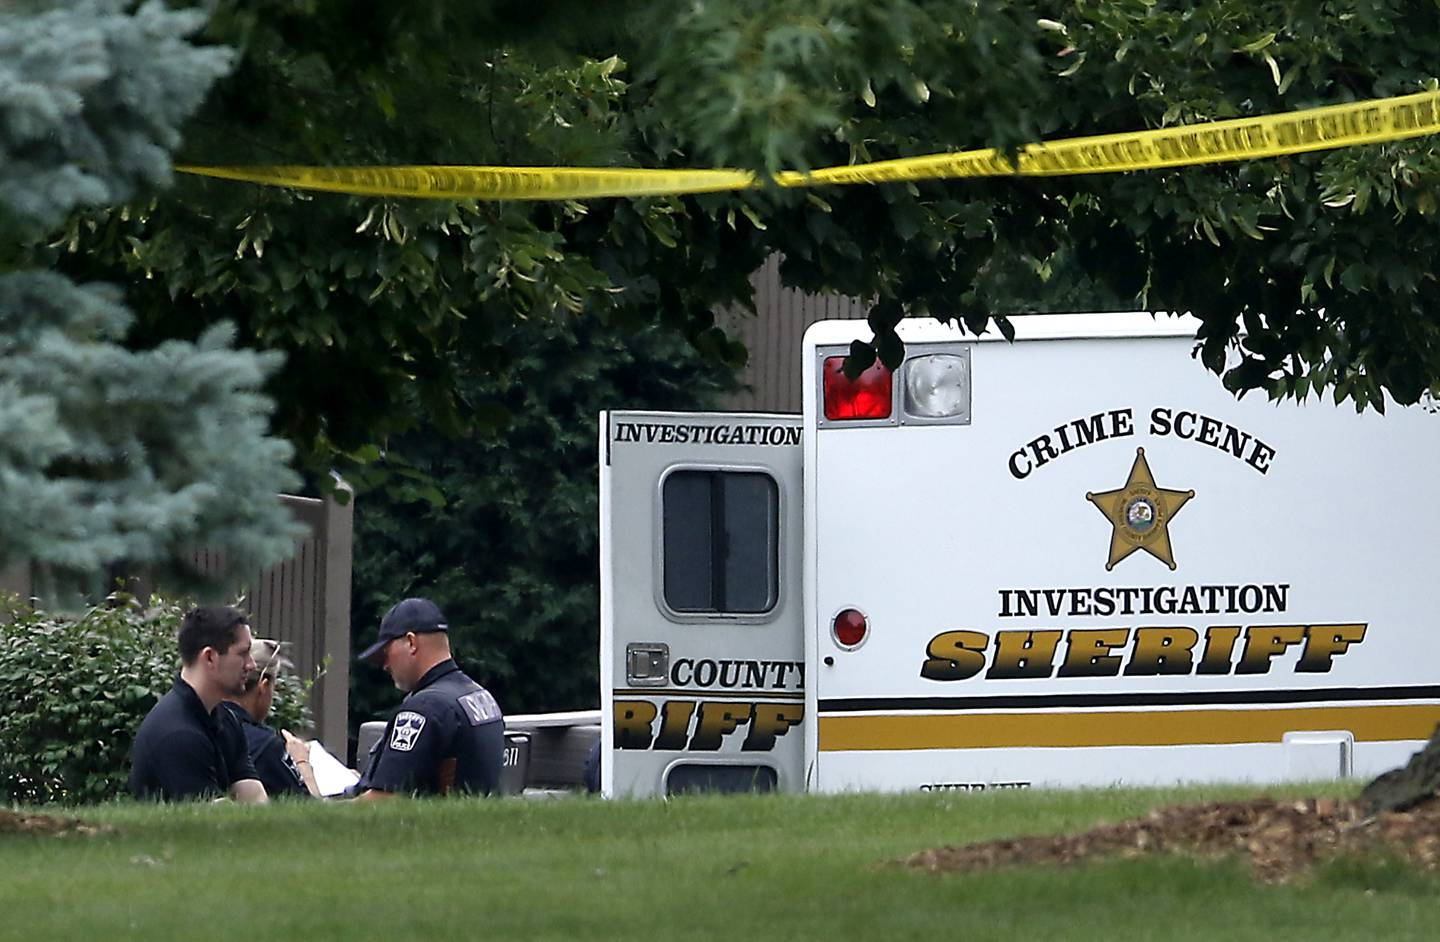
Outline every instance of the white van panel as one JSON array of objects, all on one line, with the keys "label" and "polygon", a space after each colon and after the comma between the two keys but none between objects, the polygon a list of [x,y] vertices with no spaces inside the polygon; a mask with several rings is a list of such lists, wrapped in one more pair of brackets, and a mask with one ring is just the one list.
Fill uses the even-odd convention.
[{"label": "white van panel", "polygon": [[[902,323],[909,358],[923,354],[929,343],[970,344],[973,397],[969,425],[848,427],[820,421],[818,360],[868,336],[863,323],[820,323],[806,335],[805,400],[807,662],[811,663],[807,737],[821,790],[1013,784],[1157,784],[1177,781],[1276,780],[1288,777],[1286,733],[1334,730],[1354,735],[1354,775],[1367,775],[1403,761],[1440,722],[1440,635],[1429,596],[1440,524],[1440,418],[1425,409],[1391,407],[1384,416],[1320,402],[1272,404],[1255,392],[1238,402],[1192,356],[1194,323],[1124,314],[1015,318],[1017,343],[978,340],[932,323]],[[1162,516],[1168,545],[1133,546],[1105,510],[1121,507]],[[864,645],[846,651],[830,637],[830,619],[846,606],[866,612],[871,628]],[[921,674],[931,660],[956,668],[943,680]]]}]

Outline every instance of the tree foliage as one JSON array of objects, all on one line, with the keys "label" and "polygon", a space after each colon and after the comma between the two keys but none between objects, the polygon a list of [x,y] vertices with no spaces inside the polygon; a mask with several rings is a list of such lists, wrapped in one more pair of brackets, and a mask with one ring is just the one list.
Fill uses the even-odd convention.
[{"label": "tree foliage", "polygon": [[[704,365],[679,337],[652,329],[624,337],[589,319],[569,325],[519,321],[500,337],[523,352],[503,379],[484,373],[468,375],[459,391],[462,398],[501,402],[516,418],[501,430],[452,440],[425,424],[391,442],[402,463],[377,462],[355,482],[367,495],[356,503],[354,622],[357,647],[368,644],[385,610],[400,598],[419,594],[436,600],[448,617],[452,645],[462,666],[496,695],[506,713],[575,709],[598,703],[597,415],[600,410],[638,407],[681,410],[708,407],[728,379],[724,368]],[[352,672],[351,717],[357,723],[382,716],[399,698],[382,672],[361,665]]]},{"label": "tree foliage", "polygon": [[[1205,360],[1233,389],[1299,395],[1324,386],[1362,406],[1415,399],[1440,372],[1431,323],[1437,158],[1433,141],[1426,140],[1227,166],[1059,179],[998,179],[561,204],[445,204],[339,197],[190,179],[154,202],[77,220],[58,244],[65,269],[130,281],[129,298],[141,315],[133,343],[199,335],[212,322],[234,321],[242,343],[286,353],[290,367],[270,380],[280,429],[312,472],[376,456],[388,437],[414,425],[408,399],[419,396],[436,427],[452,434],[505,421],[499,403],[457,399],[457,364],[502,375],[518,353],[500,338],[515,319],[592,317],[619,328],[658,322],[682,332],[700,352],[735,364],[744,354],[713,323],[716,307],[750,302],[749,273],[776,251],[791,287],[869,297],[880,356],[893,361],[901,349],[892,329],[902,316],[934,315],[980,331],[998,314],[1029,310],[1132,307],[1196,313],[1204,323]],[[208,36],[241,49],[241,62],[187,129],[186,160],[209,163],[741,166],[767,172],[1259,114],[1419,90],[1435,80],[1429,48],[1440,33],[1435,5],[1351,0],[1079,0],[993,4],[931,0],[731,0],[691,4],[373,3],[364,18],[339,1],[239,3],[219,3]]]},{"label": "tree foliage", "polygon": [[195,47],[188,39],[204,22],[197,13],[173,13],[154,0],[127,14],[119,2],[83,0],[71,4],[20,6],[0,12],[0,153],[5,171],[0,181],[0,235],[10,239],[50,229],[77,208],[120,206],[141,192],[170,182],[169,152],[179,144],[179,125],[199,105],[211,83],[228,69],[231,56],[227,49]]},{"label": "tree foliage", "polygon": [[[805,237],[772,223],[774,244],[787,252],[786,276],[809,288],[834,288],[878,299],[871,316],[881,356],[893,362],[900,351],[891,326],[906,314],[931,314],[979,329],[997,312],[1058,309],[1057,299],[1089,306],[1192,312],[1203,320],[1204,361],[1234,390],[1300,396],[1325,388],[1360,407],[1415,401],[1440,376],[1434,214],[1440,190],[1440,152],[1433,137],[1411,141],[1239,164],[1142,173],[1039,180],[1015,179],[897,185],[838,197],[833,206],[836,228],[804,250]],[[686,61],[685,90],[726,88],[728,101],[760,102],[756,109],[736,109],[722,141],[692,127],[692,158],[731,157],[731,141],[766,141],[762,169],[818,165],[1257,115],[1437,88],[1432,48],[1440,34],[1440,7],[1430,3],[1101,0],[1000,5],[905,1],[878,4],[840,3],[694,4],[681,13],[683,42],[670,44],[659,74],[674,76]],[[889,205],[870,215],[857,206],[878,198]],[[785,89],[783,98],[765,98],[765,89]]]},{"label": "tree foliage", "polygon": [[199,103],[207,86],[229,66],[229,51],[190,43],[204,18],[149,2],[129,11],[119,2],[88,0],[64,6],[0,10],[0,258],[11,262],[0,266],[0,443],[0,563],[29,560],[39,568],[45,593],[100,587],[106,567],[123,560],[177,586],[196,585],[190,560],[195,550],[223,538],[231,564],[242,570],[286,556],[298,531],[274,495],[295,480],[287,468],[290,446],[266,434],[269,405],[257,392],[279,357],[234,350],[232,331],[219,324],[206,326],[195,343],[173,340],[136,352],[122,345],[132,318],[114,287],[74,282],[56,273],[18,267],[19,246],[63,222],[72,210],[119,205],[170,179],[168,151],[179,142],[178,125]]},{"label": "tree foliage", "polygon": [[[465,369],[504,374],[518,353],[496,339],[519,319],[562,321],[579,316],[635,326],[657,318],[682,326],[700,349],[733,362],[743,354],[712,325],[711,303],[748,293],[749,263],[720,267],[707,254],[694,266],[676,220],[686,212],[678,199],[586,205],[448,204],[327,197],[190,179],[169,194],[128,211],[77,218],[52,252],[67,271],[126,279],[131,303],[143,313],[134,342],[197,336],[210,322],[234,321],[244,344],[286,353],[288,366],[266,388],[278,399],[277,429],[298,446],[302,465],[318,478],[333,466],[372,460],[389,437],[414,425],[411,400],[418,397],[432,426],[453,436],[474,426],[494,428],[507,417],[496,401],[460,403],[455,390]],[[373,163],[399,160],[556,164],[628,162],[625,65],[613,56],[533,62],[471,31],[476,21],[444,4],[379,4],[373,21],[352,16],[346,3],[220,5],[211,35],[242,46],[241,63],[188,130],[187,158],[205,162]]]}]

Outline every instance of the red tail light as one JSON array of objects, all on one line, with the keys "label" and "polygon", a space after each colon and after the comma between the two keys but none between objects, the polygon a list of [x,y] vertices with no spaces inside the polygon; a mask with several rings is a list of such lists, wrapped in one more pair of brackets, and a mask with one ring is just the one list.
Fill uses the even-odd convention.
[{"label": "red tail light", "polygon": [[878,360],[852,381],[843,372],[844,356],[826,357],[823,364],[823,382],[824,414],[827,420],[868,419],[881,419],[890,417],[892,408],[892,373]]},{"label": "red tail light", "polygon": [[868,621],[865,615],[857,609],[848,608],[839,612],[835,617],[832,624],[832,635],[839,645],[846,648],[854,648],[863,642],[868,632]]}]

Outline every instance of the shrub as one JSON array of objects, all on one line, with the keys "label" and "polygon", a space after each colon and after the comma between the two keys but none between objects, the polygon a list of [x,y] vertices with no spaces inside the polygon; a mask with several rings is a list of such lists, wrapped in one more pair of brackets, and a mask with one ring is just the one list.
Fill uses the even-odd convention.
[{"label": "shrub", "polygon": [[[185,606],[156,598],[145,608],[129,596],[112,596],[105,604],[76,615],[46,614],[0,592],[0,734],[0,799],[15,803],[88,803],[126,794],[130,750],[136,730],[147,713],[173,683],[178,670],[176,635]],[[293,676],[280,677],[271,723],[298,730],[309,726],[308,682]]]}]

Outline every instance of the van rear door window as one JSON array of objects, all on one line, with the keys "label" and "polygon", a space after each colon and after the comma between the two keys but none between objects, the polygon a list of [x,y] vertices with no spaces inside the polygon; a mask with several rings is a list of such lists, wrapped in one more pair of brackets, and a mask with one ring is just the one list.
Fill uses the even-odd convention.
[{"label": "van rear door window", "polygon": [[676,613],[759,614],[772,610],[778,601],[778,485],[770,475],[760,472],[685,469],[671,473],[664,481],[662,497],[663,594],[666,605]]}]

